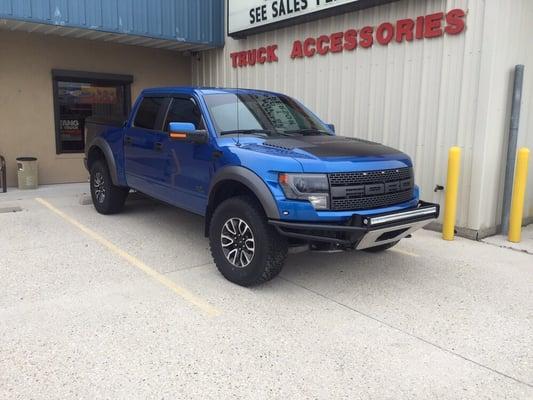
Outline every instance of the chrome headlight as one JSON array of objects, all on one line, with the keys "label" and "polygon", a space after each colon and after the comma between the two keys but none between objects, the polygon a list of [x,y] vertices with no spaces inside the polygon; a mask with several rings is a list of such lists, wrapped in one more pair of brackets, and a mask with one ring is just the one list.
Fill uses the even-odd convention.
[{"label": "chrome headlight", "polygon": [[316,210],[325,210],[329,208],[329,184],[327,175],[323,174],[300,174],[280,173],[278,179],[286,197],[289,199],[306,200],[310,202]]}]

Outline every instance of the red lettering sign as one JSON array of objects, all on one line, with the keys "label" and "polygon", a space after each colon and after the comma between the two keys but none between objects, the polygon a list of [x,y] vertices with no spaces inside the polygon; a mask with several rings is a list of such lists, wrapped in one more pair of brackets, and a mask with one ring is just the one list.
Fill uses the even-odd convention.
[{"label": "red lettering sign", "polygon": [[415,22],[411,19],[404,19],[397,22],[396,39],[397,42],[400,43],[405,39],[407,41],[413,41],[413,31],[415,26]]},{"label": "red lettering sign", "polygon": [[445,31],[447,34],[454,35],[461,33],[465,27],[465,23],[464,18],[466,15],[465,11],[459,9],[455,9],[451,11],[446,15],[446,21],[447,25]]},{"label": "red lettering sign", "polygon": [[445,15],[441,12],[432,14],[425,17],[425,38],[431,38],[435,37],[442,36],[443,32],[442,27],[442,20]]},{"label": "red lettering sign", "polygon": [[270,45],[266,47],[261,47],[257,49],[253,49],[244,51],[230,53],[230,57],[232,62],[232,68],[242,67],[253,66],[257,64],[262,64],[276,62],[278,61],[278,57],[276,53],[278,46],[276,45]]},{"label": "red lettering sign", "polygon": [[373,27],[367,27],[369,26],[362,28],[360,32],[360,39],[361,37],[360,43],[361,47],[366,48],[370,48],[373,44]]},{"label": "red lettering sign", "polygon": [[[440,12],[418,17],[414,20],[409,18],[398,20],[394,23],[384,22],[375,27],[367,25],[359,30],[349,29],[343,32],[336,32],[329,35],[320,35],[316,37],[309,37],[303,40],[294,40],[290,55],[291,59],[310,58],[318,54],[323,56],[329,53],[339,53],[345,51],[353,51],[360,47],[365,49],[373,46],[375,42],[387,47],[393,40],[398,43],[434,38],[446,35],[457,35],[464,31],[466,26],[465,18],[467,13],[461,9],[453,9],[446,14]],[[232,53],[230,53],[232,68],[252,66],[259,64],[278,62],[277,50],[278,46],[274,44],[265,47]]]},{"label": "red lettering sign", "polygon": [[381,23],[383,24],[379,25],[376,31],[376,37],[379,44],[384,45],[388,45],[391,41],[394,36],[394,26],[390,23]]}]

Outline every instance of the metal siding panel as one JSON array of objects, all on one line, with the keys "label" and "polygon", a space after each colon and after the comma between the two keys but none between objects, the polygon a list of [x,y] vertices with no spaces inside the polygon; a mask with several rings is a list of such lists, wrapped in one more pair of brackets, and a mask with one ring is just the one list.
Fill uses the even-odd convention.
[{"label": "metal siding panel", "polygon": [[[533,218],[533,46],[529,45],[526,52],[520,56],[520,62],[526,65],[524,84],[524,91],[523,102],[521,112],[521,122],[518,142],[520,146],[524,146],[529,148],[531,152],[530,157],[530,163],[526,195],[525,216],[529,218]],[[520,29],[522,33],[520,43],[530,43],[531,37],[533,37],[533,29],[531,25],[533,18],[533,7],[530,7],[521,14]]]},{"label": "metal siding panel", "polygon": [[118,23],[119,31],[127,34],[133,31],[134,22],[133,11],[134,9],[133,4],[133,0],[119,0],[117,6],[118,19]]},{"label": "metal siding panel", "polygon": [[214,47],[224,45],[224,6],[220,0],[97,0],[0,0],[0,18],[8,19],[15,18],[29,22],[58,25],[74,28],[89,29],[109,32],[144,36],[151,38],[190,43],[198,43],[204,46]]},{"label": "metal siding panel", "polygon": [[[487,218],[471,218],[469,210],[481,207],[477,198],[471,198],[472,179],[480,180],[479,172],[483,167],[474,155],[478,149],[483,147],[487,136],[484,129],[476,123],[476,115],[487,112],[478,103],[480,80],[481,50],[484,38],[484,0],[429,0],[424,2],[415,0],[402,0],[398,2],[255,35],[240,41],[226,38],[226,49],[205,52],[193,68],[195,83],[202,85],[235,86],[238,78],[240,86],[274,90],[284,92],[298,98],[326,120],[336,125],[340,134],[378,141],[402,149],[412,156],[416,167],[416,178],[425,199],[443,203],[443,193],[433,193],[434,184],[445,184],[447,151],[450,146],[457,144],[464,148],[458,219],[459,225],[476,229],[488,223]],[[469,9],[466,32],[460,35],[382,46],[375,44],[372,49],[363,49],[309,59],[293,60],[289,57],[293,40],[370,25],[375,26],[382,22],[449,10],[455,8]],[[280,63],[236,70],[230,67],[229,53],[272,43],[278,43]]]},{"label": "metal siding panel", "polygon": [[4,15],[13,15],[13,11],[12,2],[11,0],[0,0],[0,13]]},{"label": "metal siding panel", "polygon": [[69,10],[67,0],[51,0],[50,3],[49,14],[54,24],[59,25],[65,25],[69,23]]},{"label": "metal siding panel", "polygon": [[86,27],[92,29],[97,29],[102,27],[102,18],[101,0],[85,0],[85,13]]},{"label": "metal siding panel", "polygon": [[[214,36],[213,23],[213,11],[214,9],[212,5],[214,3],[210,0],[199,0],[198,3],[198,12],[196,22],[196,29],[198,36],[199,42],[207,42],[211,40]],[[201,29],[199,26],[206,25],[206,29]]]},{"label": "metal siding panel", "polygon": [[102,29],[109,31],[119,31],[119,21],[118,4],[118,0],[106,0],[101,3],[102,7]]},{"label": "metal siding panel", "polygon": [[161,5],[162,16],[161,29],[163,36],[176,36],[175,26],[176,28],[176,1],[170,0],[162,0]]},{"label": "metal siding panel", "polygon": [[68,3],[68,16],[69,24],[76,26],[86,26],[85,11],[85,0],[70,0]]},{"label": "metal siding panel", "polygon": [[31,16],[31,1],[29,0],[22,0],[14,1],[16,0],[11,0],[12,11],[12,15],[16,17],[23,18],[27,18]]},{"label": "metal siding panel", "polygon": [[[55,8],[51,1],[31,0],[30,5],[30,9],[27,14],[28,17],[34,15],[38,18],[44,20],[51,20],[51,13],[53,16],[55,12],[50,10]],[[61,11],[58,7],[57,12],[58,17],[54,18],[53,22],[56,23],[56,20],[60,20],[61,15]]]},{"label": "metal siding panel", "polygon": [[187,24],[190,37],[197,41],[201,41],[201,37],[200,33],[198,29],[198,23],[200,12],[200,7],[201,1],[194,2],[196,3],[186,5],[186,9],[188,10],[188,20]]},{"label": "metal siding panel", "polygon": [[138,34],[145,35],[148,31],[148,23],[147,19],[148,13],[148,5],[147,0],[133,0],[133,23],[132,32]]},{"label": "metal siding panel", "polygon": [[177,40],[184,40],[189,31],[189,24],[188,5],[184,2],[179,2],[176,4],[175,11],[176,30],[175,34]]},{"label": "metal siding panel", "polygon": [[149,32],[151,36],[162,36],[162,4],[161,0],[151,0],[147,6],[147,32]]},{"label": "metal siding panel", "polygon": [[[501,212],[501,203],[506,155],[508,131],[509,127],[510,101],[512,91],[514,67],[517,63],[526,65],[523,92],[523,99],[518,141],[518,147],[526,146],[533,150],[533,125],[531,124],[533,87],[532,81],[533,73],[533,53],[531,43],[533,35],[533,26],[530,21],[533,16],[533,2],[526,0],[518,0],[511,4],[507,2],[488,4],[494,17],[497,21],[499,30],[508,33],[507,35],[496,35],[491,75],[489,79],[490,93],[486,135],[487,145],[486,169],[488,173],[484,175],[481,183],[484,194],[488,194],[492,201],[484,206],[479,218],[498,225]],[[533,218],[533,180],[530,166],[529,182],[524,210],[526,218]],[[494,19],[488,22],[494,23]]]}]

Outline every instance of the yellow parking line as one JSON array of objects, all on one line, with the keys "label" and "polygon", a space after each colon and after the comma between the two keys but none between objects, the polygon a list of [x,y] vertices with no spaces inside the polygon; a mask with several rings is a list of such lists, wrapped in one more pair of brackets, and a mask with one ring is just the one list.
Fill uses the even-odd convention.
[{"label": "yellow parking line", "polygon": [[405,250],[395,248],[390,250],[401,254],[407,255],[413,257],[420,257],[419,255]]},{"label": "yellow parking line", "polygon": [[35,200],[80,230],[115,254],[124,259],[137,268],[161,284],[165,286],[190,303],[197,307],[210,316],[216,316],[220,314],[220,311],[205,301],[197,297],[193,293],[186,289],[177,285],[171,280],[165,276],[159,273],[134,256],[131,255],[97,233],[61,211],[42,198],[36,198]]}]

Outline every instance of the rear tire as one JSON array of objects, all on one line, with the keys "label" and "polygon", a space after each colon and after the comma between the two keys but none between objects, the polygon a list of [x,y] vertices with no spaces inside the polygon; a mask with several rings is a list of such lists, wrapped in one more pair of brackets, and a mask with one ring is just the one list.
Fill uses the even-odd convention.
[{"label": "rear tire", "polygon": [[212,218],[209,231],[210,247],[213,258],[218,269],[225,278],[232,282],[242,286],[251,286],[258,285],[272,279],[280,273],[287,255],[288,247],[286,238],[280,235],[273,226],[269,225],[265,213],[253,198],[246,196],[240,196],[226,200],[217,207]]},{"label": "rear tire", "polygon": [[400,242],[398,241],[394,242],[393,242],[377,246],[365,249],[363,249],[363,251],[371,253],[376,253],[384,251],[389,249],[395,246]]},{"label": "rear tire", "polygon": [[92,166],[90,172],[90,187],[93,204],[98,213],[106,215],[118,213],[123,209],[125,201],[129,191],[129,188],[125,188],[113,185],[106,162],[103,160],[96,160]]}]

